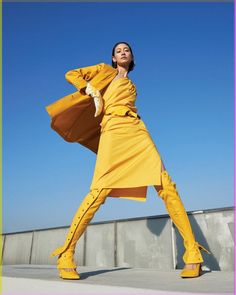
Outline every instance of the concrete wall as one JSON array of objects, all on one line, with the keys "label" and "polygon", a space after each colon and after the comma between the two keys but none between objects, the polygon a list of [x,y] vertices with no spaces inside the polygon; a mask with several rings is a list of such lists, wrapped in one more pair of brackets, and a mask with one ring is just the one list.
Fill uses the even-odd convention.
[{"label": "concrete wall", "polygon": [[167,269],[173,269],[172,253],[171,228],[170,219],[166,217],[167,218],[161,218],[145,219],[130,221],[117,222],[117,266],[130,267],[152,268]]},{"label": "concrete wall", "polygon": [[3,247],[4,247],[5,235],[3,236],[1,236],[1,263],[2,261]]},{"label": "concrete wall", "polygon": [[89,225],[86,232],[86,245],[85,264],[88,266],[93,266],[95,265],[99,267],[110,267],[114,266],[115,239],[115,235],[114,224],[112,221],[111,223],[99,224]]},{"label": "concrete wall", "polygon": [[26,264],[30,263],[31,251],[33,236],[33,232],[26,232],[24,233],[18,233],[10,235],[6,235],[5,238],[4,246],[3,251],[3,264]]},{"label": "concrete wall", "polygon": [[[76,246],[75,260],[78,265],[105,267],[112,267],[114,266],[127,267],[154,268],[164,270],[168,270],[176,268],[182,268],[184,264],[182,258],[184,251],[182,238],[170,219],[168,215],[139,218],[92,223],[87,227],[86,231],[81,237]],[[234,207],[223,208],[194,212],[189,212],[189,218],[197,241],[212,252],[212,256],[202,252],[204,261],[203,265],[206,269],[217,270],[234,270]],[[15,233],[5,233],[2,240],[3,246],[3,264],[56,264],[57,257],[50,257],[50,254],[54,249],[63,245],[69,227],[62,227],[58,228],[48,229]]]}]

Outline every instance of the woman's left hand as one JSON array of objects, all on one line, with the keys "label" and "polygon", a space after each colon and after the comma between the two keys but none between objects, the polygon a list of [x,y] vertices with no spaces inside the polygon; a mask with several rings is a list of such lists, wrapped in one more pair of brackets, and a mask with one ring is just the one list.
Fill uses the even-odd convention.
[{"label": "woman's left hand", "polygon": [[103,109],[103,101],[101,97],[102,96],[96,97],[97,96],[93,97],[95,105],[96,110],[95,113],[94,117],[96,117],[101,114],[101,113]]},{"label": "woman's left hand", "polygon": [[93,97],[96,110],[95,113],[94,117],[96,117],[101,114],[101,113],[103,109],[103,100],[100,91],[96,89],[89,83],[87,83],[87,86],[85,91],[87,95],[91,95],[89,96]]}]

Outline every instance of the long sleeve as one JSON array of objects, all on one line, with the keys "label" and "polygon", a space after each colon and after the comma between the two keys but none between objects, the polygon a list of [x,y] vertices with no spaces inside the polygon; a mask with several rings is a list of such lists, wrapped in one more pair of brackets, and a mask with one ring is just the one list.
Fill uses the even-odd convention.
[{"label": "long sleeve", "polygon": [[105,63],[100,63],[98,64],[86,67],[74,69],[67,72],[66,71],[65,78],[66,80],[77,88],[77,90],[84,92],[85,89],[87,85],[87,82],[91,80],[94,76],[100,72],[103,67],[104,67]]}]

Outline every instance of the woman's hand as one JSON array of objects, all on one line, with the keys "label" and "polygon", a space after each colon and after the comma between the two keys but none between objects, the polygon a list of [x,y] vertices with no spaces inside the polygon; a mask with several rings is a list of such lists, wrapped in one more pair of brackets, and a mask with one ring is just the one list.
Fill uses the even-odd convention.
[{"label": "woman's hand", "polygon": [[91,96],[92,97],[93,97],[96,110],[95,113],[94,117],[96,117],[101,114],[101,113],[103,109],[103,100],[101,96],[100,91],[96,89],[89,83],[87,83],[87,86],[85,90],[86,94]]}]

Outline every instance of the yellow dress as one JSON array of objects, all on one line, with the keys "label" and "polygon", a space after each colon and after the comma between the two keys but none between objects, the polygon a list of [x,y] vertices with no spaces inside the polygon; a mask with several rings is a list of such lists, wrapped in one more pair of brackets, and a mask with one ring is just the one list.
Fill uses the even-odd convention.
[{"label": "yellow dress", "polygon": [[104,103],[104,115],[101,124],[101,131],[96,162],[95,169],[90,189],[113,188],[108,196],[126,198],[145,202],[148,186],[161,184],[161,158],[157,149],[144,123],[137,113],[137,109],[135,106],[136,94],[136,87],[128,77],[122,77],[111,82],[103,95]]}]

